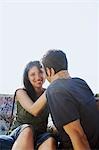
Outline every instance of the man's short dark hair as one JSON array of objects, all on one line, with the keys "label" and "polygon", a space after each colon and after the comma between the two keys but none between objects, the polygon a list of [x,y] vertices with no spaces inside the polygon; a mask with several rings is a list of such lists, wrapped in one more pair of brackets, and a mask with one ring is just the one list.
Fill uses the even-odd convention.
[{"label": "man's short dark hair", "polygon": [[68,62],[66,56],[66,54],[61,50],[57,50],[53,49],[53,50],[46,51],[48,52],[43,56],[42,61],[43,66],[44,66],[46,72],[46,68],[48,67],[49,68],[53,68],[55,72],[56,73],[62,70],[68,70]]}]

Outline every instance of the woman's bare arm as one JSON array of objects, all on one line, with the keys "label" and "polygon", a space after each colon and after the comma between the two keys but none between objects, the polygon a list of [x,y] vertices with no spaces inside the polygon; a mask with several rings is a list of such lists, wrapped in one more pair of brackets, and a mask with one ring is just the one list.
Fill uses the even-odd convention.
[{"label": "woman's bare arm", "polygon": [[44,92],[39,98],[38,98],[36,102],[33,102],[29,96],[27,94],[25,90],[21,89],[17,91],[16,96],[16,100],[19,101],[19,102],[24,109],[30,113],[35,116],[39,115],[45,107],[46,105],[46,97]]}]

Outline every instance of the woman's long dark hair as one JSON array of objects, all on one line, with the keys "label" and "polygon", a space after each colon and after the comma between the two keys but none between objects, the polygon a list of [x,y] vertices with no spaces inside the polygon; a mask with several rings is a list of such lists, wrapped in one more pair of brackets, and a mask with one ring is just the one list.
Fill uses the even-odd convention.
[{"label": "woman's long dark hair", "polygon": [[28,73],[31,68],[35,66],[39,69],[43,67],[42,66],[39,61],[32,61],[28,63],[25,68],[23,75],[23,82],[25,89],[27,93],[33,101],[35,101],[37,96],[34,88],[33,87],[33,86],[30,82],[28,77]]}]

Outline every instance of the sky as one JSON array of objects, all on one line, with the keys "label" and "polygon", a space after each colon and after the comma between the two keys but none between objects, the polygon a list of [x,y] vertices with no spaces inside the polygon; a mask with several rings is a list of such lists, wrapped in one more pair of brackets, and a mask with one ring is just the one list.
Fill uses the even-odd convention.
[{"label": "sky", "polygon": [[[46,51],[50,49],[59,49],[63,50],[66,54],[68,59],[69,67],[69,72],[72,77],[79,77],[84,79],[88,84],[91,88],[94,93],[99,93],[99,4],[98,0],[45,0],[47,1],[41,0],[0,0],[0,94],[13,94],[16,89],[23,86],[22,83],[22,77],[24,68],[26,64],[30,61],[36,60],[40,60]],[[46,81],[43,87],[46,87],[50,84]]]}]

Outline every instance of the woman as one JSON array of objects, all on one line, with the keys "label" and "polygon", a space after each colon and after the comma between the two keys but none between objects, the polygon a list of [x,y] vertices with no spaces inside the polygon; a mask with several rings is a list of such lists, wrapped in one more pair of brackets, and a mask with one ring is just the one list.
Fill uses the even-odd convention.
[{"label": "woman", "polygon": [[[9,149],[18,150],[23,150],[43,149],[52,150],[56,149],[55,140],[53,134],[46,132],[48,120],[48,114],[49,116],[47,105],[46,107],[44,103],[44,106],[42,110],[35,106],[35,101],[43,94],[45,90],[42,86],[42,85],[44,82],[44,73],[41,65],[39,61],[34,61],[28,63],[24,71],[23,78],[24,88],[20,89],[18,89],[15,93],[15,98],[17,102],[17,115],[16,120],[12,128],[16,128],[11,134],[10,136],[7,136],[5,138],[6,142],[8,143],[4,146],[9,146]],[[0,136],[0,140],[2,144],[3,138],[3,137],[1,138]],[[28,135],[32,135],[33,133],[33,137]],[[1,146],[1,150],[5,150],[2,148]],[[9,139],[10,141],[10,146],[9,143]],[[39,113],[39,116],[35,116],[38,115]],[[13,144],[13,149],[12,147]],[[34,110],[33,108],[34,106]],[[7,137],[7,141],[6,138]],[[22,139],[23,137],[23,141]]]}]

